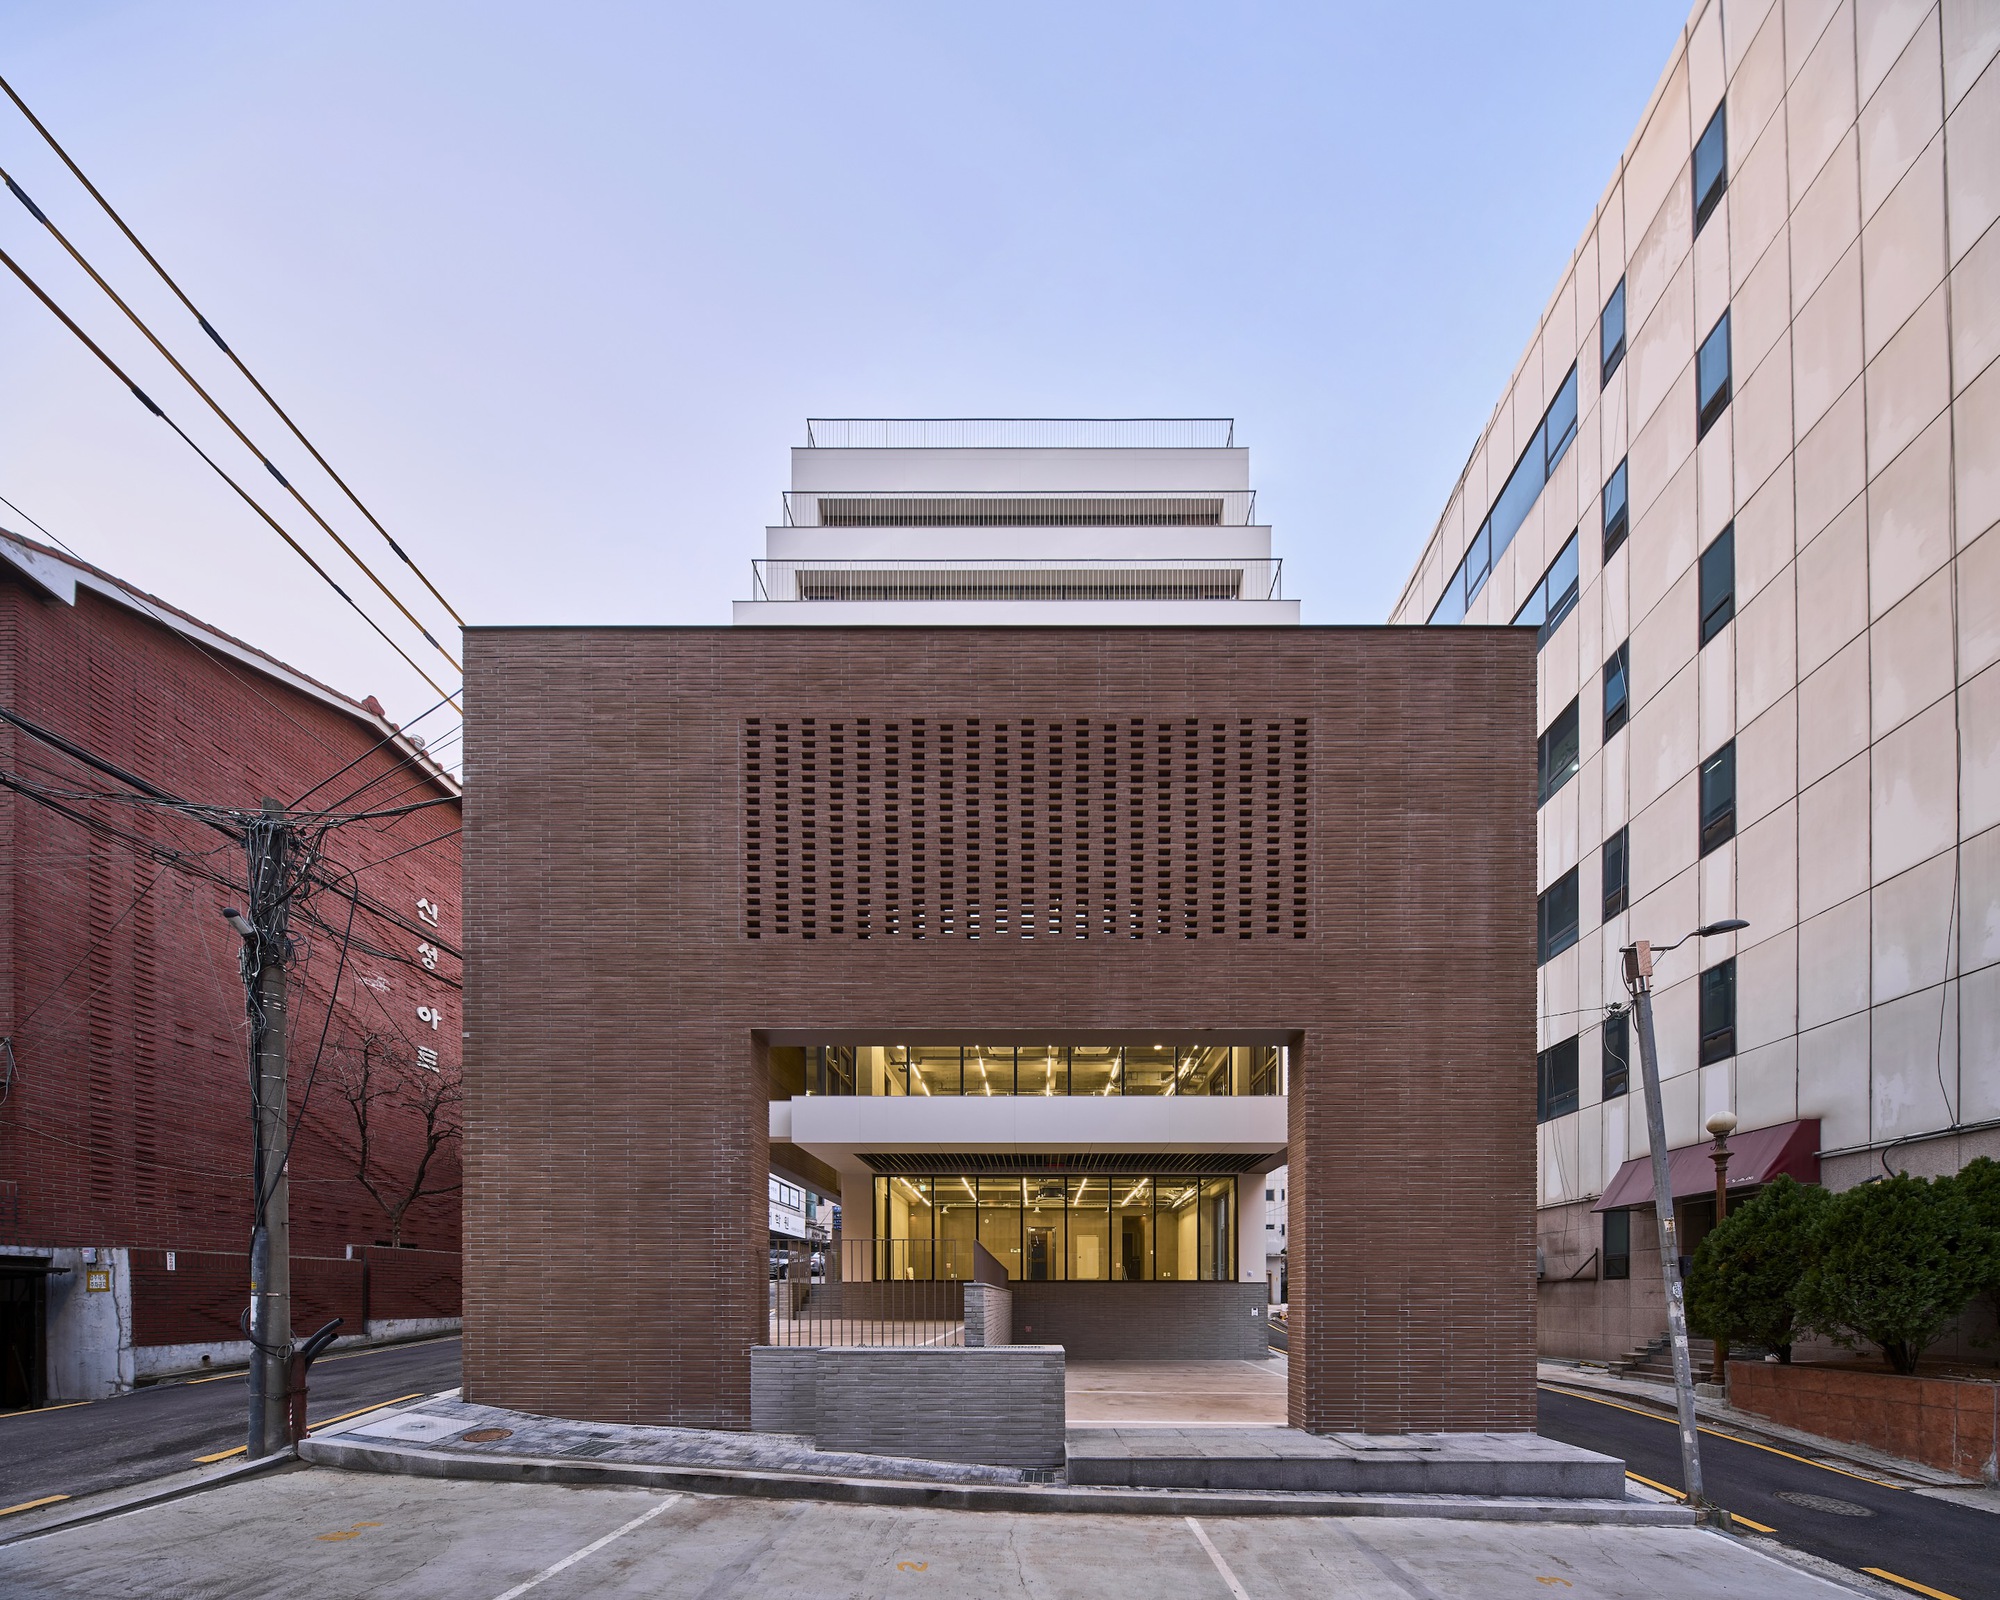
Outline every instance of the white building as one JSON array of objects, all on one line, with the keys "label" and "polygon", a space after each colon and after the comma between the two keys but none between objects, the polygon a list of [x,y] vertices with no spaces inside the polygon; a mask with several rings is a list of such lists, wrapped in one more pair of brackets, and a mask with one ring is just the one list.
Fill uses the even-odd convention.
[{"label": "white building", "polygon": [[[1712,919],[1747,918],[1746,933],[1686,943],[1660,963],[1656,995],[1669,1144],[1693,1147],[1713,1113],[1738,1117],[1732,1181],[1789,1169],[1841,1188],[1892,1167],[1938,1174],[2000,1147],[2000,410],[2000,6],[1864,0],[1700,0],[1391,618],[1541,627],[1541,1176],[1544,1352],[1611,1357],[1665,1329],[1648,1192],[1633,1172],[1648,1139],[1622,1016],[1617,948],[1639,937],[1663,944]],[[1713,1171],[1698,1154],[1676,1181],[1698,1237]]]},{"label": "white building", "polygon": [[[844,1227],[838,1270],[853,1301],[858,1282],[964,1279],[977,1242],[1016,1282],[1022,1331],[1097,1353],[1264,1355],[1265,1172],[1285,1158],[1287,1047],[1266,1041],[1180,1040],[1141,1034],[1022,1043],[1012,1038],[773,1039],[770,1126],[775,1187],[816,1186],[839,1200]],[[811,421],[806,446],[794,450],[783,524],[769,527],[751,598],[734,606],[738,626],[1295,626],[1298,604],[1282,599],[1270,528],[1257,522],[1246,454],[1227,419]],[[1086,1283],[1144,1287],[1100,1296],[1074,1287]]]},{"label": "white building", "polygon": [[1258,522],[1247,457],[1229,419],[1089,420],[815,420],[808,423],[808,445],[794,449],[782,523],[766,528],[765,557],[754,564],[753,597],[733,607],[738,625],[1056,625],[1297,624],[1298,602],[1284,600],[1269,527]]}]

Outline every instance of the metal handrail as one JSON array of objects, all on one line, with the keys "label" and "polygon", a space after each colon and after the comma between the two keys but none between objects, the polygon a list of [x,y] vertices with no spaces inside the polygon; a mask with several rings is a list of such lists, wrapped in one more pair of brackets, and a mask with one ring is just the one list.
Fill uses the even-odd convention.
[{"label": "metal handrail", "polygon": [[753,559],[753,598],[762,601],[888,601],[1273,600],[1282,598],[1282,558],[1208,559],[1204,558],[1104,559],[797,560]]},{"label": "metal handrail", "polygon": [[1056,489],[1028,490],[1007,489],[958,491],[906,490],[784,491],[785,526],[860,528],[899,527],[1073,527],[1253,526],[1256,512],[1255,490]]},{"label": "metal handrail", "polygon": [[807,448],[1234,448],[1234,418],[808,418],[806,428]]}]

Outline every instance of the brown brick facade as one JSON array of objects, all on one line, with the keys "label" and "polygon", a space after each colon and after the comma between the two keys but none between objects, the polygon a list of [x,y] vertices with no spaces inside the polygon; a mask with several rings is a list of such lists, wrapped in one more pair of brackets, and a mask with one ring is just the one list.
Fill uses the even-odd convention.
[{"label": "brown brick facade", "polygon": [[[1027,1039],[1216,1031],[1291,1039],[1291,1421],[1307,1429],[1526,1429],[1533,1426],[1534,636],[1518,629],[475,629],[468,635],[466,1377],[468,1398],[568,1416],[745,1428],[750,1423],[748,1354],[763,1306],[767,1100],[763,1034],[963,1032]],[[896,843],[886,834],[887,773],[852,768],[864,726],[879,760],[890,725],[898,730]],[[776,812],[776,725],[787,738],[783,838]],[[833,727],[842,729],[841,822],[833,819]],[[1021,839],[1024,784],[1040,797],[1032,841]],[[1001,801],[1011,871],[996,891]],[[812,806],[803,802],[806,729],[813,735]],[[993,730],[1005,726],[1012,765],[997,771]],[[866,868],[854,804],[871,802]],[[912,772],[910,735],[923,729],[925,768]],[[1039,762],[1030,780],[1017,769],[1024,738]],[[1049,804],[1051,754],[1064,775]]]}]

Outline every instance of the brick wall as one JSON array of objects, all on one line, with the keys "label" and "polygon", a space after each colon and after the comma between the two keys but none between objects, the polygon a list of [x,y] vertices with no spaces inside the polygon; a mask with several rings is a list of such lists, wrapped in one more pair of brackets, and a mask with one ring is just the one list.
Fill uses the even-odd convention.
[{"label": "brick wall", "polygon": [[[1293,1044],[1290,1108],[1291,1214],[1291,1420],[1309,1429],[1525,1429],[1533,1427],[1534,637],[1512,629],[474,629],[468,634],[467,1059],[467,1397],[575,1417],[744,1428],[751,1419],[748,1352],[762,1320],[769,1038],[836,1030],[900,1039],[943,1028],[1030,1040],[1213,1030]],[[1232,901],[1222,928],[1148,914],[1152,847],[1167,851],[1170,880],[1211,871],[1211,831],[1232,860],[1264,824],[1261,768],[1195,836],[1144,837],[1137,867],[1099,831],[1104,787],[1129,795],[1100,765],[1068,766],[1060,810],[1083,818],[1043,882],[1093,881],[1094,905],[1139,905],[1132,921],[971,934],[943,897],[990,894],[990,861],[962,862],[963,834],[898,842],[905,863],[963,872],[897,890],[933,896],[926,918],[860,938],[854,919],[832,937],[832,740],[814,780],[828,787],[786,870],[825,874],[826,937],[750,938],[747,887],[776,896],[776,862],[748,869],[746,734],[751,718],[766,724],[1052,723],[1143,733],[1306,725],[1303,919],[1293,926],[1287,861],[1275,933],[1258,904],[1245,930]],[[931,761],[904,826],[920,835],[967,771]],[[778,848],[762,815],[759,850]]]},{"label": "brick wall", "polygon": [[2000,1382],[1957,1380],[1866,1371],[1852,1367],[1731,1361],[1728,1365],[1729,1402],[1741,1409],[1820,1436],[1864,1445],[1988,1484],[2000,1482]]},{"label": "brick wall", "polygon": [[[232,1254],[240,1261],[249,1234],[249,1134],[239,941],[217,912],[241,901],[241,848],[197,823],[149,806],[71,800],[99,829],[0,790],[0,1033],[10,1034],[17,1072],[0,1112],[0,1165],[14,1191],[0,1211],[0,1242],[32,1246],[89,1245]],[[0,704],[173,793],[201,801],[254,806],[265,794],[291,799],[350,762],[353,768],[315,798],[326,804],[370,783],[353,807],[407,804],[442,792],[380,743],[384,730],[357,705],[351,714],[84,587],[72,605],[25,585],[0,563]],[[440,903],[439,947],[458,944],[458,841],[453,837],[368,869],[358,881],[394,918],[362,904],[327,1046],[329,1063],[364,1032],[434,1048],[448,1073],[459,1061],[458,960],[444,950],[431,971],[417,962],[416,897]],[[388,1236],[385,1218],[354,1177],[355,1133],[328,1073],[317,1081],[292,1160],[293,1245],[301,1256],[329,1255]],[[313,907],[332,927],[295,923],[303,957],[293,977],[293,1116],[301,1110],[345,923],[346,901],[324,892]],[[329,859],[361,867],[449,831],[457,810],[449,805],[335,833]],[[46,786],[94,792],[124,787],[0,723],[0,771]],[[457,1196],[423,1202],[407,1219],[405,1238],[452,1253],[458,1248]],[[414,1126],[392,1115],[375,1128],[378,1155],[395,1168],[414,1160]],[[193,1298],[172,1316],[229,1325],[204,1337],[237,1337],[234,1303],[210,1316]],[[415,1018],[419,1004],[443,1013],[435,1030]]]},{"label": "brick wall", "polygon": [[1062,1344],[1071,1360],[1262,1360],[1270,1355],[1264,1311],[1268,1296],[1267,1283],[1259,1280],[1245,1283],[1221,1282],[1167,1283],[1149,1282],[1057,1283],[1021,1282],[1014,1284],[1013,1329],[1023,1343]]}]

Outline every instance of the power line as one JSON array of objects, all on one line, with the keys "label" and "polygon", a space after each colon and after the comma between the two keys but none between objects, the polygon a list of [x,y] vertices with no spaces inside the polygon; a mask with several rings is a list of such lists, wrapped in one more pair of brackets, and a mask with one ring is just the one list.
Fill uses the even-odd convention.
[{"label": "power line", "polygon": [[287,809],[296,809],[305,799],[404,734],[403,730],[414,726],[448,703],[448,699],[440,699],[395,732],[386,736],[338,769],[293,799]]},{"label": "power line", "polygon": [[56,155],[191,314],[211,341],[224,353],[312,457],[383,538],[393,552],[417,575],[432,595],[462,628],[465,621],[347,484],[209,322],[6,80],[0,77],[0,87]]},{"label": "power line", "polygon": [[395,592],[390,589],[278,468],[108,283],[53,222],[43,213],[4,169],[0,167],[0,180],[44,227],[217,416],[242,445],[256,455],[265,468],[350,559],[456,671],[463,671],[459,662],[446,650]]},{"label": "power line", "polygon": [[[201,821],[236,839],[241,833],[222,818],[245,821],[253,814],[216,807],[203,807],[181,799],[108,762],[76,744],[0,706],[0,718],[88,766],[101,771],[144,792],[147,798],[168,802],[184,814]],[[370,896],[362,894],[362,903],[371,913],[462,961],[462,952],[443,940],[436,929],[417,923]],[[91,828],[111,828],[97,819],[70,808],[17,778],[0,773],[0,786],[15,789]],[[123,835],[143,848],[156,851],[162,848],[131,835]],[[110,801],[126,798],[115,794],[96,794],[89,798]],[[315,880],[322,886],[331,886],[331,880],[319,871]]]},{"label": "power line", "polygon": [[4,264],[133,394],[154,415],[160,418],[268,525],[295,551],[332,590],[344,600],[433,690],[449,699],[449,695],[388,635],[275,518],[166,414],[40,287],[5,250],[0,250],[0,264]]}]

